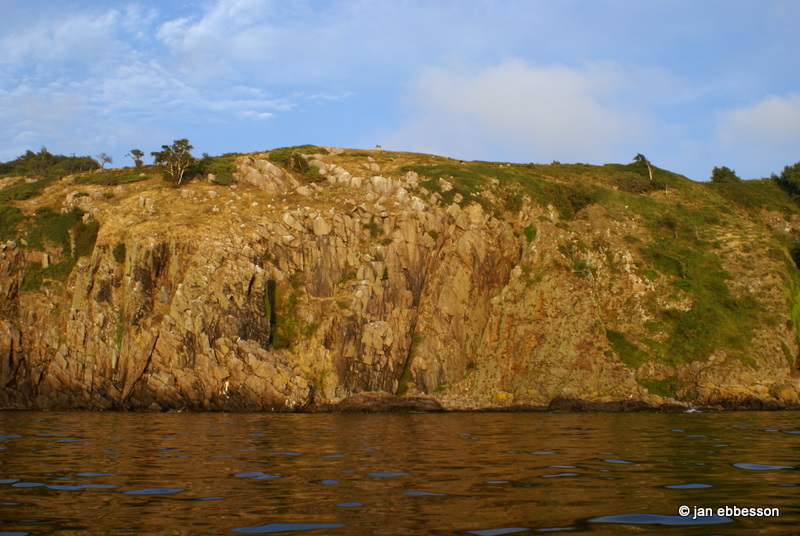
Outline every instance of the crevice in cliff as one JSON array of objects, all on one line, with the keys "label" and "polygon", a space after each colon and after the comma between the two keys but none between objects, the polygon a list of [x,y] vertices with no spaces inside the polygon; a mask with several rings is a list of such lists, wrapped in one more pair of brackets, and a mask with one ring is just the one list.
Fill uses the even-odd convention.
[{"label": "crevice in cliff", "polygon": [[121,402],[126,403],[136,384],[141,378],[147,369],[151,362],[154,349],[159,336],[160,332],[156,329],[154,333],[148,333],[144,336],[149,340],[139,347],[138,356],[133,356],[129,362],[129,367],[125,379],[125,384],[121,396]]}]

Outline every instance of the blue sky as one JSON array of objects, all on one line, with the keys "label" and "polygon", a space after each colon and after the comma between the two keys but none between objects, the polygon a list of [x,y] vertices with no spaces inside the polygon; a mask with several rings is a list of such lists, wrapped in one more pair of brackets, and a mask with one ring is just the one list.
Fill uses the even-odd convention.
[{"label": "blue sky", "polygon": [[800,2],[789,0],[285,0],[106,1],[90,0],[0,0],[0,161],[43,146],[58,154],[111,154],[115,167],[132,163],[124,155],[136,147],[148,153],[179,138],[188,138],[199,153],[245,152],[306,143],[347,147],[419,151],[466,159],[524,162],[628,162],[642,152],[657,166],[703,181],[714,166],[729,166],[744,178],[761,178],[800,160],[800,40],[795,36],[800,19]]}]

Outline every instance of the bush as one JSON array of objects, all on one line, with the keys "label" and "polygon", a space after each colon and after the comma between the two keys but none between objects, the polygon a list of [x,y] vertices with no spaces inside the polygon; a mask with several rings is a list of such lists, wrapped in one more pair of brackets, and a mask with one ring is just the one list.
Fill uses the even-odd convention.
[{"label": "bush", "polygon": [[204,153],[202,158],[194,162],[187,174],[190,176],[206,176],[210,174],[214,175],[213,183],[221,185],[230,185],[237,182],[232,176],[236,171],[236,167],[234,163],[235,154],[229,154],[217,157],[211,157]]},{"label": "bush", "polygon": [[537,229],[534,224],[530,224],[523,229],[523,233],[527,239],[529,243],[533,241],[536,237],[537,233]]},{"label": "bush", "polygon": [[72,174],[98,169],[99,165],[91,156],[75,156],[53,155],[43,146],[37,154],[30,150],[12,161],[0,164],[0,176],[18,175],[33,176],[47,178],[57,178]]},{"label": "bush", "polygon": [[714,167],[712,171],[711,181],[715,183],[728,183],[739,182],[743,179],[737,176],[735,172],[726,166],[720,167]]},{"label": "bush", "polygon": [[329,154],[325,148],[311,145],[302,145],[304,146],[287,147],[276,149],[269,152],[268,158],[274,163],[280,166],[297,172],[309,181],[316,182],[323,180],[325,177],[321,175],[318,168],[310,165],[303,155],[314,154]]},{"label": "bush", "polygon": [[800,196],[800,161],[790,166],[785,166],[779,177],[772,176],[774,181],[784,190],[791,195],[796,197]]}]

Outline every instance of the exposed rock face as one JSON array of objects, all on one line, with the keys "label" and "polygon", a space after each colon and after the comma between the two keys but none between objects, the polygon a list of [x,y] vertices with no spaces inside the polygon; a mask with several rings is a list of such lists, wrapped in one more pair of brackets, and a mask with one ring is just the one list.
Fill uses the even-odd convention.
[{"label": "exposed rock face", "polygon": [[[676,309],[692,306],[666,280],[643,278],[637,241],[647,241],[647,229],[633,217],[623,218],[598,205],[591,205],[567,227],[559,222],[552,208],[527,201],[515,217],[504,217],[475,202],[446,204],[435,191],[427,200],[419,194],[421,177],[412,171],[391,178],[373,174],[382,168],[375,162],[352,164],[321,154],[307,159],[327,180],[309,183],[270,162],[264,153],[238,157],[238,188],[192,183],[179,190],[146,183],[115,192],[114,203],[100,196],[76,196],[74,186],[64,190],[64,207],[84,203],[101,224],[94,253],[79,260],[66,282],[34,291],[21,292],[22,268],[34,252],[6,243],[0,254],[0,406],[38,408],[62,407],[296,411],[314,409],[367,390],[435,397],[444,407],[466,409],[573,400],[637,409],[666,402],[647,390],[647,382],[674,378],[681,384],[673,396],[696,403],[783,406],[798,404],[797,372],[787,355],[798,355],[796,329],[786,321],[785,261],[776,257],[747,272],[738,256],[743,246],[764,248],[767,226],[749,222],[759,232],[723,246],[730,256],[726,270],[736,270],[730,287],[747,288],[781,319],[756,328],[745,359],[715,348],[705,359],[672,364],[653,359],[634,366],[623,362],[607,336],[608,329],[637,335],[654,321],[651,304],[656,300]],[[378,407],[408,408],[409,402],[382,397]],[[533,238],[520,232],[533,221],[538,231]],[[420,408],[437,409],[439,402],[414,401]],[[439,192],[453,187],[442,177]],[[355,398],[340,407],[360,408]]]}]

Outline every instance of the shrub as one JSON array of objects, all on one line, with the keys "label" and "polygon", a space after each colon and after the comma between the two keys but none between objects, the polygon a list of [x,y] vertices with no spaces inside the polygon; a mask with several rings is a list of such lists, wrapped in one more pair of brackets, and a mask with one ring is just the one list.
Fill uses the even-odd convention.
[{"label": "shrub", "polygon": [[534,224],[530,224],[523,229],[523,233],[527,239],[529,243],[533,241],[536,237],[537,233],[537,229]]},{"label": "shrub", "polygon": [[740,182],[742,179],[736,175],[736,173],[731,169],[725,166],[720,167],[714,167],[712,171],[711,181],[715,183],[725,183]]},{"label": "shrub", "polygon": [[311,145],[302,145],[304,146],[287,147],[276,149],[269,152],[268,158],[274,163],[280,166],[297,172],[306,179],[313,182],[323,181],[325,177],[321,175],[318,168],[310,165],[303,155],[314,154],[329,154],[325,148]]},{"label": "shrub", "polygon": [[53,179],[68,175],[97,169],[101,166],[90,156],[68,156],[52,154],[43,146],[37,154],[30,150],[13,160],[5,163],[0,163],[0,176],[21,175],[40,177]]},{"label": "shrub", "polygon": [[205,176],[209,174],[214,175],[213,183],[221,185],[230,185],[237,182],[232,176],[236,171],[236,167],[234,163],[235,153],[217,157],[212,157],[204,154],[202,158],[194,162],[187,173],[191,176]]}]

